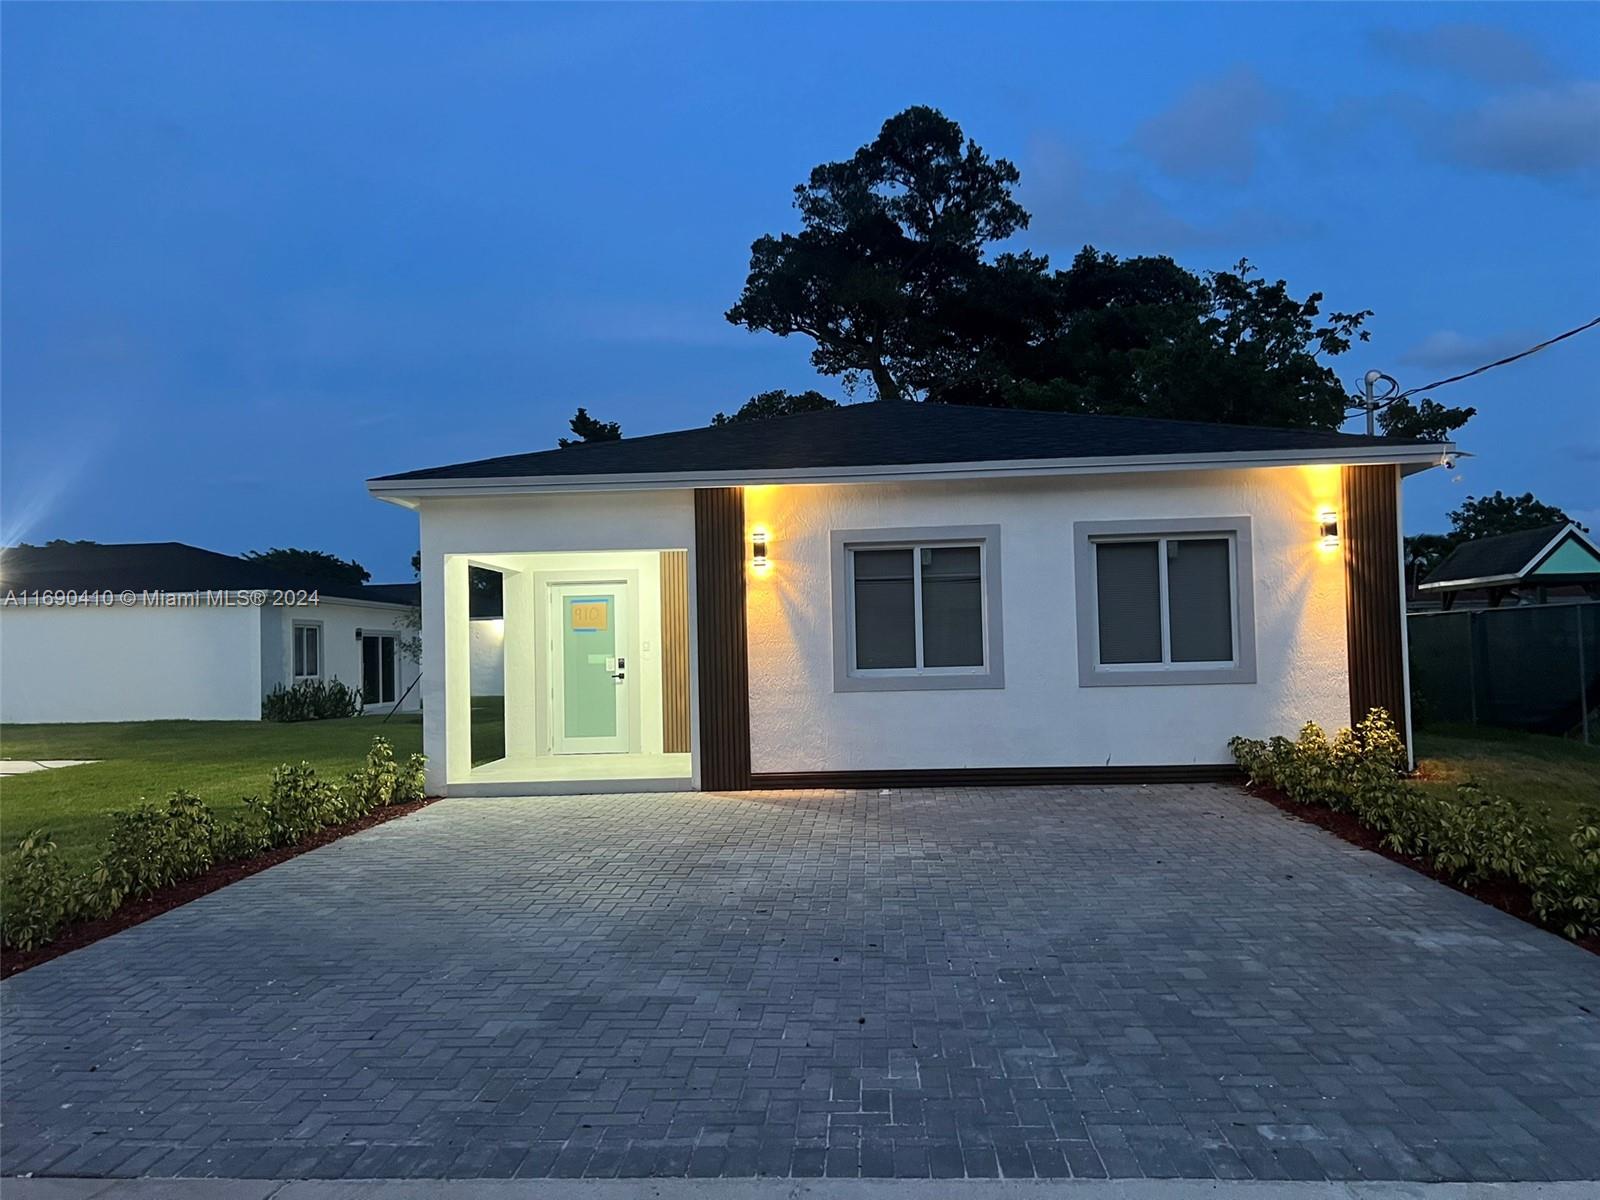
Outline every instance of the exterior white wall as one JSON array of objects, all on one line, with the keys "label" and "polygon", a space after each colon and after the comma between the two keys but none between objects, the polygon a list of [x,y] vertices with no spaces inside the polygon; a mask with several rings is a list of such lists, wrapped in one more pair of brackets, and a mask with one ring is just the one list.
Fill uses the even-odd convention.
[{"label": "exterior white wall", "polygon": [[[319,604],[295,607],[276,607],[263,610],[262,692],[269,691],[279,683],[293,684],[293,626],[304,623],[322,626],[322,679],[339,681],[359,691],[361,686],[361,650],[356,635],[357,629],[395,634],[402,641],[412,632],[403,626],[404,610],[395,607],[323,598]],[[404,695],[417,676],[419,665],[407,658],[403,648],[399,652],[399,670],[396,696]],[[402,712],[416,712],[421,706],[421,687],[413,688],[398,709]],[[394,706],[387,703],[370,707],[369,712],[388,713]]]},{"label": "exterior white wall", "polygon": [[[449,622],[447,608],[466,604],[466,556],[490,559],[498,555],[546,552],[689,549],[691,579],[694,571],[693,492],[687,489],[655,492],[629,492],[430,499],[420,504],[423,617],[422,695],[429,792],[443,792],[448,778],[464,779],[470,771],[471,636],[468,621]],[[449,555],[456,575],[455,600],[448,598],[445,558]],[[457,686],[447,690],[447,658],[456,667],[448,676]],[[452,642],[446,629],[459,626],[458,640]],[[691,654],[691,695],[696,693]]]},{"label": "exterior white wall", "polygon": [[[1320,547],[1317,513],[1339,505],[1338,467],[1294,468],[1239,471],[881,485],[753,487],[746,489],[746,524],[768,529],[770,569],[747,572],[752,758],[755,772],[986,767],[1217,764],[1229,762],[1229,737],[1291,733],[1309,718],[1333,729],[1349,723],[1342,551]],[[1078,680],[1073,531],[1074,521],[1241,516],[1252,520],[1254,588],[1257,683],[1080,688]],[[1005,686],[999,690],[834,692],[830,530],[995,524],[1001,527]]]},{"label": "exterior white wall", "polygon": [[8,607],[0,611],[0,720],[8,723],[132,721],[166,719],[259,720],[262,691],[262,612],[257,607],[115,607]]}]

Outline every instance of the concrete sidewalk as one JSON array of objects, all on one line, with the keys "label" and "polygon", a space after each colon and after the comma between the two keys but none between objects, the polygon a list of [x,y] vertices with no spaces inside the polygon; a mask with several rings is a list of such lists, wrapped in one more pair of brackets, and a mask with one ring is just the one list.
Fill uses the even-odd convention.
[{"label": "concrete sidewalk", "polygon": [[1216,1200],[1220,1197],[1239,1197],[1243,1200],[1588,1200],[1600,1193],[1600,1182],[1511,1183],[1293,1182],[1186,1180],[802,1180],[793,1178],[588,1180],[326,1180],[290,1181],[198,1179],[105,1180],[52,1178],[0,1179],[0,1195],[6,1200],[702,1200],[1021,1200]]}]

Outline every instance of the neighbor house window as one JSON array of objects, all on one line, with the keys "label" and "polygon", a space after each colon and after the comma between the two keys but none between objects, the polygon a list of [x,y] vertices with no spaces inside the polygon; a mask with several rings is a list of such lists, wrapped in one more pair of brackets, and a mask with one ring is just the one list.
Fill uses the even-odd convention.
[{"label": "neighbor house window", "polygon": [[999,526],[974,526],[833,532],[835,691],[1003,687],[1000,629]]},{"label": "neighbor house window", "polygon": [[293,672],[296,680],[322,678],[322,649],[321,640],[322,628],[320,624],[295,624],[293,628]]},{"label": "neighbor house window", "polygon": [[1227,683],[1254,682],[1253,602],[1248,518],[1174,520],[1159,522],[1081,522],[1075,525],[1080,683],[1087,685]]}]

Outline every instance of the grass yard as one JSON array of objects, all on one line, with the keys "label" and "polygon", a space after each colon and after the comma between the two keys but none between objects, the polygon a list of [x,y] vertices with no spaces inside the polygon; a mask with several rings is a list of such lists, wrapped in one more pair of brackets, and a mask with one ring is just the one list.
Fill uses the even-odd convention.
[{"label": "grass yard", "polygon": [[1570,827],[1582,803],[1600,804],[1600,747],[1555,737],[1470,725],[1442,725],[1417,731],[1416,738],[1422,787],[1447,792],[1470,779],[1490,791],[1527,805],[1547,804],[1557,822]]},{"label": "grass yard", "polygon": [[97,759],[93,764],[7,777],[0,785],[0,844],[7,853],[30,829],[47,828],[55,837],[63,857],[79,867],[92,862],[109,828],[108,813],[135,806],[143,797],[158,802],[180,787],[196,793],[221,815],[240,808],[243,796],[265,793],[275,766],[306,761],[322,776],[337,779],[360,764],[376,735],[388,738],[398,759],[421,750],[421,721],[418,715],[398,715],[386,722],[370,717],[297,723],[164,721],[129,723],[0,726],[0,756],[12,759]]}]

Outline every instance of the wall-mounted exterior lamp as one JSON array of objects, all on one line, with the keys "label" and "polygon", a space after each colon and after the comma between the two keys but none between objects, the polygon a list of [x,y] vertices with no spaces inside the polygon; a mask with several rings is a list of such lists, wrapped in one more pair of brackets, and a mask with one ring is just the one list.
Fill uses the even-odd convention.
[{"label": "wall-mounted exterior lamp", "polygon": [[1332,510],[1323,510],[1319,515],[1319,529],[1322,548],[1331,550],[1339,545],[1339,531],[1337,514]]},{"label": "wall-mounted exterior lamp", "polygon": [[751,534],[752,552],[752,566],[758,570],[766,568],[768,564],[767,550],[768,534],[764,527],[758,526],[753,529]]}]

